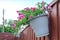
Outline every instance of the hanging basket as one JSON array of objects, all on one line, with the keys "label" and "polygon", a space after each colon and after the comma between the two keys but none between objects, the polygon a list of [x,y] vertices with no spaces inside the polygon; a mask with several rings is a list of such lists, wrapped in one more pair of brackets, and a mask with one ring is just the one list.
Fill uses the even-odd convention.
[{"label": "hanging basket", "polygon": [[44,15],[40,15],[34,18],[29,21],[30,23],[30,25],[34,31],[37,37],[40,37],[45,36],[49,34],[48,21],[48,15],[46,14],[42,14]]}]

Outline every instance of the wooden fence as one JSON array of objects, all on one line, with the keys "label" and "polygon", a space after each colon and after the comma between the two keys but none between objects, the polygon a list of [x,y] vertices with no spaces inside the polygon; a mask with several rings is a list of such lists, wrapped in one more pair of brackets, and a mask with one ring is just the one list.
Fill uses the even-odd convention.
[{"label": "wooden fence", "polygon": [[23,32],[22,30],[20,37],[21,35],[20,40],[49,40],[48,36],[42,37],[37,38],[35,35],[34,31],[33,30],[29,25]]},{"label": "wooden fence", "polygon": [[[50,10],[50,13],[49,13],[49,21],[50,23],[49,23],[49,32],[51,33],[48,36],[40,37],[38,38],[35,36],[34,30],[30,26],[27,27],[23,30],[20,35],[20,38],[17,38],[9,34],[8,34],[9,37],[6,36],[4,37],[4,35],[3,34],[0,34],[0,40],[2,40],[3,39],[3,40],[10,40],[11,39],[11,40],[60,40],[60,0],[55,0],[51,4],[52,9]],[[1,35],[3,35],[2,37]],[[5,38],[7,38],[5,39]],[[5,34],[6,35],[6,34]],[[3,38],[4,38],[4,39]]]},{"label": "wooden fence", "polygon": [[50,28],[49,26],[50,30],[50,34],[49,37],[50,35],[50,40],[60,40],[60,0],[54,0],[52,4],[51,5],[52,9],[50,15],[49,13],[50,17]]},{"label": "wooden fence", "polygon": [[21,35],[20,40],[60,40],[60,0],[54,0],[51,4],[52,9],[50,11],[49,16],[49,20],[50,24],[49,25],[50,35],[48,36],[46,36],[38,38],[36,37],[34,32],[32,28],[30,26],[26,28],[22,33],[21,31]]}]

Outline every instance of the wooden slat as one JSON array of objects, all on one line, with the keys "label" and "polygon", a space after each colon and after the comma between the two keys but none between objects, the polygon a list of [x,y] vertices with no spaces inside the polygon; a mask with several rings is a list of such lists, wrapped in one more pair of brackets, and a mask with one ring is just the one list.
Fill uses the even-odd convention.
[{"label": "wooden slat", "polygon": [[32,31],[31,26],[29,29],[30,29],[29,33],[30,31],[30,40],[32,40]]},{"label": "wooden slat", "polygon": [[51,38],[49,39],[54,40],[58,40],[58,34],[57,23],[57,4],[55,4],[52,8],[52,12],[50,14],[50,34]]},{"label": "wooden slat", "polygon": [[43,37],[41,37],[41,40],[45,40],[45,38]]},{"label": "wooden slat", "polygon": [[41,40],[40,37],[37,37],[37,40]]},{"label": "wooden slat", "polygon": [[58,26],[59,31],[58,29],[59,33],[59,40],[60,40],[60,3],[58,3],[58,19],[59,17],[58,22],[58,24],[59,28]]},{"label": "wooden slat", "polygon": [[52,6],[54,6],[56,4],[58,0],[54,0],[49,4]]},{"label": "wooden slat", "polygon": [[45,40],[49,40],[49,36],[45,36]]}]

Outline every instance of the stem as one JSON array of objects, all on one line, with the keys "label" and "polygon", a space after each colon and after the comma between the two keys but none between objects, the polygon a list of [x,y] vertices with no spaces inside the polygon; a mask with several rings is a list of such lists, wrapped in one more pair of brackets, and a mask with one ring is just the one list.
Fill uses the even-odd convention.
[{"label": "stem", "polygon": [[3,10],[3,33],[4,31],[4,8]]}]

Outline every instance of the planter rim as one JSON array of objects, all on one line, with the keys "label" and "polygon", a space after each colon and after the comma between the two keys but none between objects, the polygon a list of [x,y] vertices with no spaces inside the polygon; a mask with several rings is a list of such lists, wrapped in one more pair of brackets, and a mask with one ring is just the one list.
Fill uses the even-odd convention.
[{"label": "planter rim", "polygon": [[45,16],[48,16],[48,14],[42,14],[40,15],[35,17],[27,21],[29,22],[37,18]]}]

